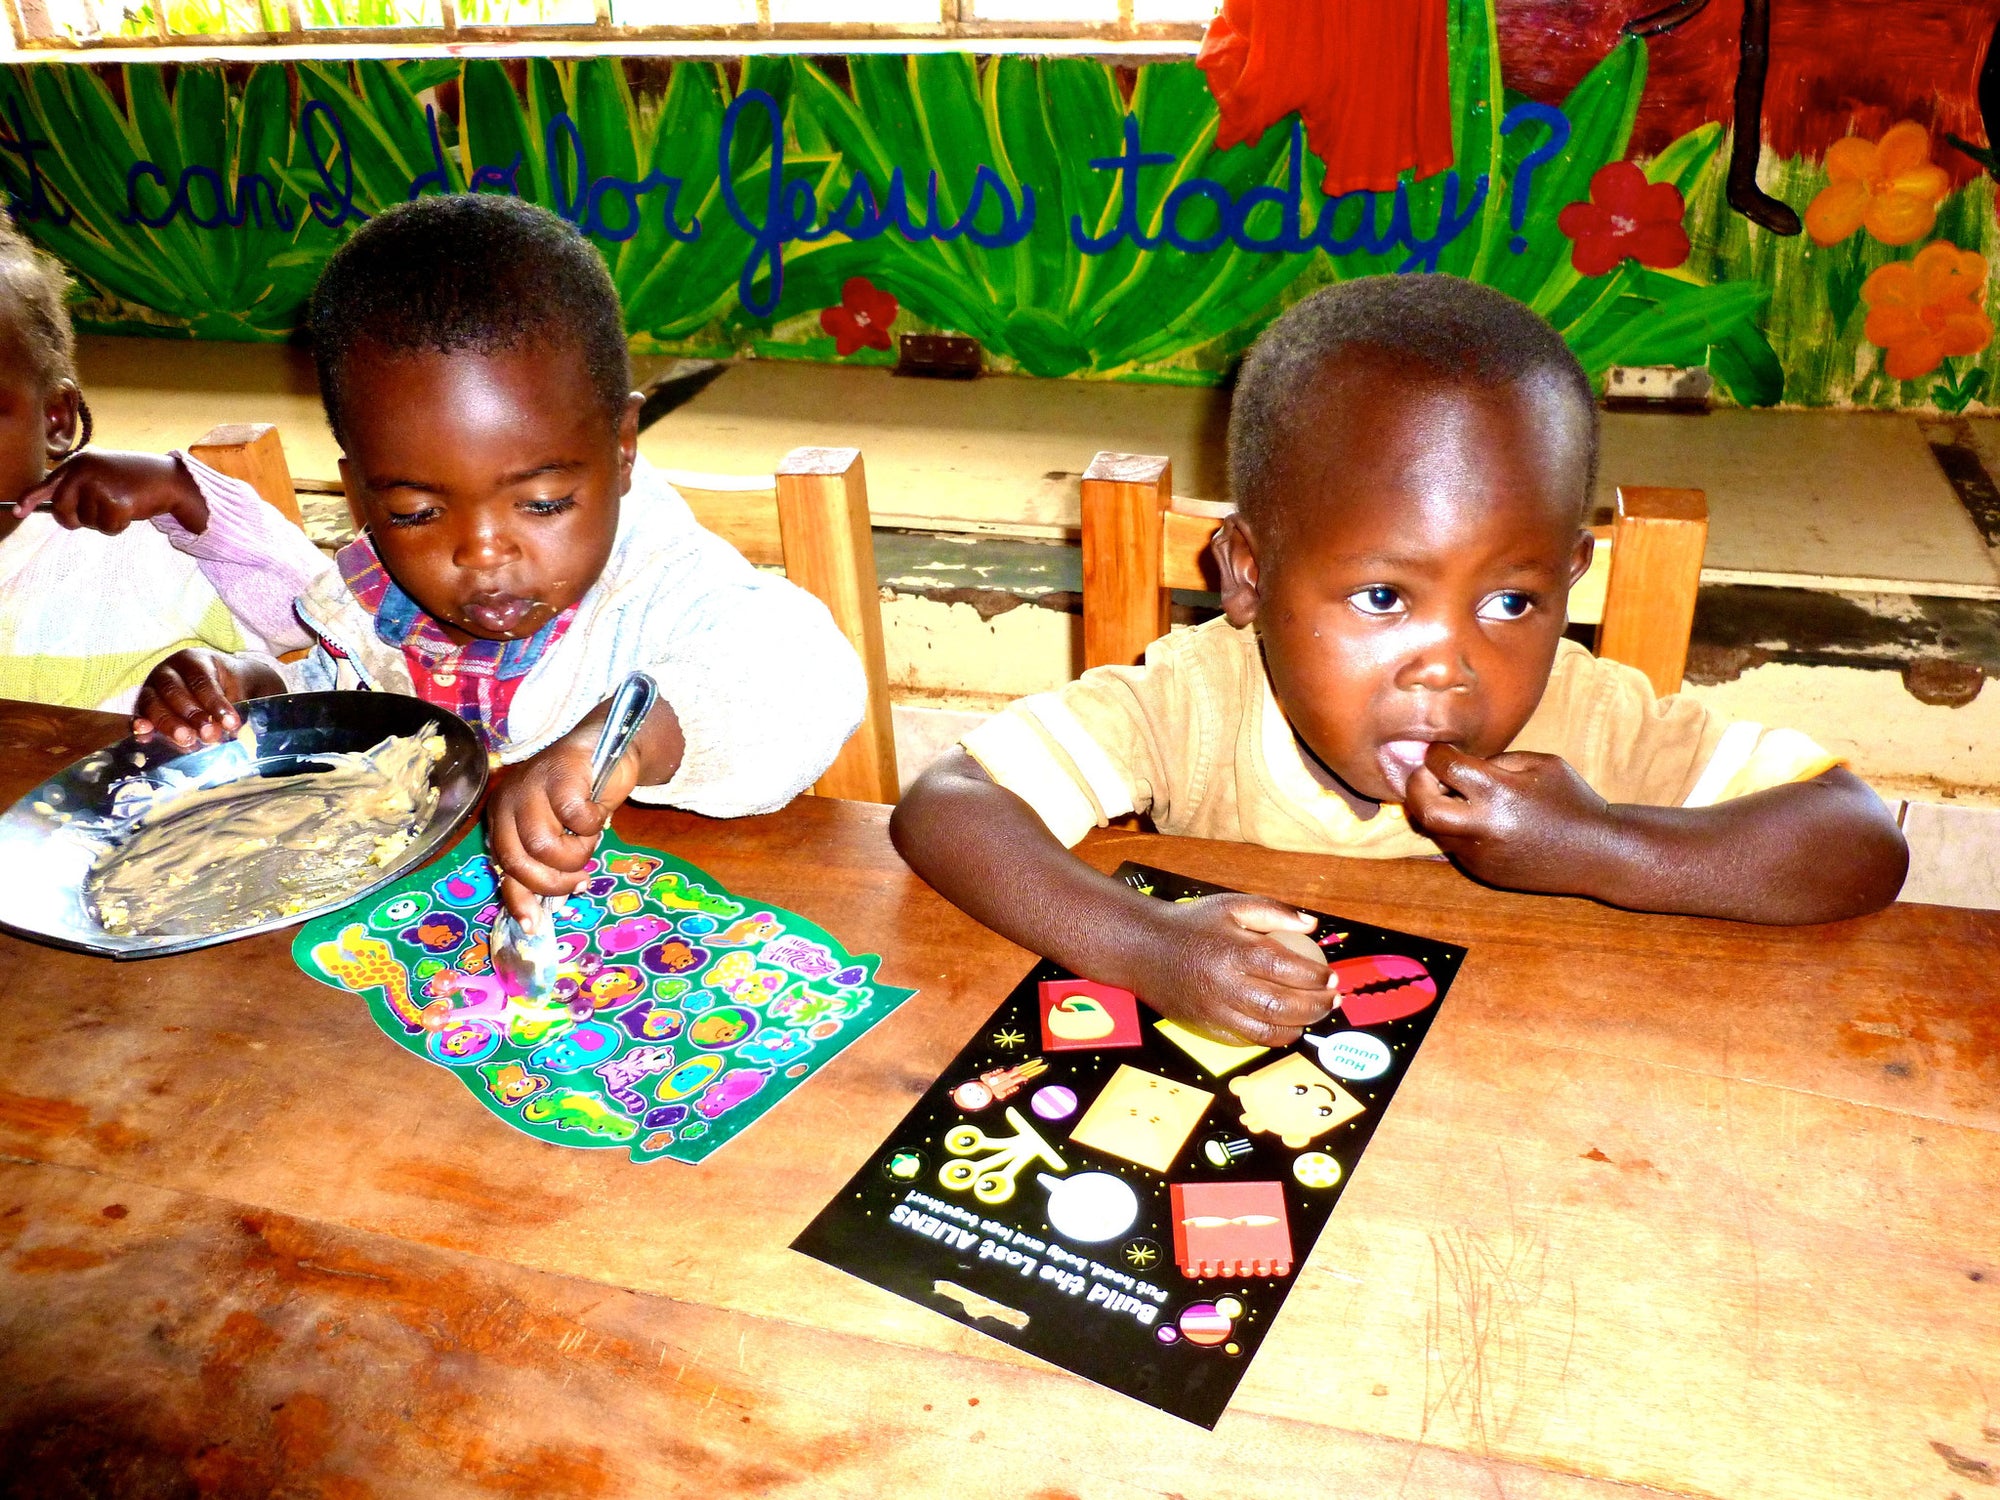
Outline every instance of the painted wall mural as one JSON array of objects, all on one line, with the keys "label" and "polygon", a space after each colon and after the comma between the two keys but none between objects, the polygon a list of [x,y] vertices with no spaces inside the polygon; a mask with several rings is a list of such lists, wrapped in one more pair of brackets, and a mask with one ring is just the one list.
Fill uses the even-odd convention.
[{"label": "painted wall mural", "polygon": [[2000,0],[1681,0],[1671,5],[1494,0],[1226,0],[1197,59],[1118,68],[1095,59],[949,53],[818,58],[330,61],[223,67],[54,63],[0,68],[0,177],[18,221],[77,273],[83,328],[250,341],[290,337],[324,258],[365,217],[422,192],[509,191],[545,204],[589,232],[614,272],[638,349],[889,364],[898,334],[949,331],[977,337],[993,367],[1040,375],[1212,383],[1281,308],[1321,284],[1366,273],[1450,271],[1499,286],[1550,317],[1595,376],[1614,364],[1705,364],[1735,402],[1964,409],[1999,390],[1988,290],[1999,239],[1988,110],[2000,111],[2000,79],[1987,55]]}]

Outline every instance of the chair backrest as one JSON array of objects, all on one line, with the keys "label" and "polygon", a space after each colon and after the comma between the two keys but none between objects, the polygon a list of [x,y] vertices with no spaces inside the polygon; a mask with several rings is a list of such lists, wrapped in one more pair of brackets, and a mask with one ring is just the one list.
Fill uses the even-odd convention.
[{"label": "chair backrest", "polygon": [[805,448],[792,450],[772,475],[740,476],[663,470],[704,526],[730,542],[754,565],[783,567],[789,579],[822,601],[861,659],[869,685],[864,722],[814,788],[818,795],[889,804],[898,800],[899,785],[871,522],[862,458],[855,448]]},{"label": "chair backrest", "polygon": [[[1136,663],[1149,643],[1166,633],[1171,590],[1213,591],[1217,583],[1207,549],[1229,505],[1173,498],[1170,461],[1161,456],[1099,452],[1082,479],[1084,666]],[[1592,574],[1604,578],[1597,653],[1640,669],[1662,696],[1681,690],[1707,531],[1707,504],[1702,490],[1619,487],[1613,525],[1598,529],[1600,545]],[[1592,588],[1578,587],[1571,618],[1586,622]]]},{"label": "chair backrest", "polygon": [[218,425],[188,448],[190,455],[220,473],[248,484],[267,502],[303,530],[304,523],[277,426],[267,423]]}]

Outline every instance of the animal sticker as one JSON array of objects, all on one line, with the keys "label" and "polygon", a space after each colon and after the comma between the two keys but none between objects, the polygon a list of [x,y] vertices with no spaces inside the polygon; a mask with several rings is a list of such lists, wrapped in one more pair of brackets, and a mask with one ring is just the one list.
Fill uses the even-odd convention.
[{"label": "animal sticker", "polygon": [[449,906],[464,908],[478,906],[495,895],[498,881],[491,861],[482,853],[466,860],[430,888]]},{"label": "animal sticker", "polygon": [[758,1093],[772,1077],[770,1069],[731,1069],[704,1092],[695,1105],[696,1112],[706,1119],[713,1119],[743,1103]]},{"label": "animal sticker", "polygon": [[692,911],[720,919],[730,919],[740,916],[744,909],[741,903],[732,900],[700,882],[691,880],[680,871],[670,871],[653,884],[650,891],[651,899],[668,911]]},{"label": "animal sticker", "polygon": [[630,1140],[640,1128],[631,1120],[613,1109],[601,1095],[589,1091],[561,1088],[529,1099],[522,1107],[521,1118],[536,1123],[550,1123],[560,1130],[573,1129],[619,1141]]},{"label": "animal sticker", "polygon": [[531,1074],[518,1062],[484,1064],[478,1070],[490,1094],[504,1106],[511,1108],[550,1086],[546,1076]]},{"label": "animal sticker", "polygon": [[422,1012],[411,997],[409,971],[384,939],[369,936],[363,926],[357,923],[345,926],[334,940],[316,943],[310,951],[315,965],[329,982],[356,993],[379,989],[388,1010],[411,1032],[423,1032]]}]

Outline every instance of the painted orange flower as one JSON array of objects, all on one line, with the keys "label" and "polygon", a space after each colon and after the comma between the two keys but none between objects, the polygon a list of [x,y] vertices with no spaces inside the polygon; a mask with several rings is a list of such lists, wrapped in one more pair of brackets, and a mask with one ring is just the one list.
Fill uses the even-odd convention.
[{"label": "painted orange flower", "polygon": [[1836,244],[1864,226],[1879,242],[1894,246],[1908,245],[1933,231],[1937,206],[1950,188],[1946,170],[1930,161],[1931,145],[1927,129],[1914,121],[1903,121],[1889,128],[1877,142],[1853,135],[1832,144],[1824,159],[1830,181],[1807,209],[1804,226],[1820,245]]},{"label": "painted orange flower", "polygon": [[1881,266],[1866,279],[1859,294],[1869,310],[1864,329],[1868,340],[1886,351],[1885,369],[1893,379],[1914,380],[1930,373],[1947,358],[1977,353],[1990,343],[1995,328],[1982,306],[1987,277],[1986,261],[1979,255],[1940,240],[1926,246],[1912,260]]}]

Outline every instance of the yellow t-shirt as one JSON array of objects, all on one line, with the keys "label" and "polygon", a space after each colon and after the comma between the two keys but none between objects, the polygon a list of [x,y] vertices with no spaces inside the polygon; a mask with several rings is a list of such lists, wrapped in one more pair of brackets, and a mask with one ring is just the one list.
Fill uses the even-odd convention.
[{"label": "yellow t-shirt", "polygon": [[[1246,842],[1287,850],[1381,858],[1438,855],[1437,846],[1410,828],[1399,805],[1387,804],[1366,821],[1314,777],[1269,685],[1255,632],[1217,619],[1153,642],[1141,667],[1097,667],[1060,690],[1020,700],[967,735],[962,745],[996,782],[1023,797],[1064,845],[1075,845],[1089,829],[1131,812],[1147,813],[1162,833]],[[1644,674],[1563,641],[1540,704],[1510,749],[1559,755],[1610,803],[1701,807],[1818,774],[1841,762],[1796,731],[1721,719],[1687,696],[1656,698]]]}]

